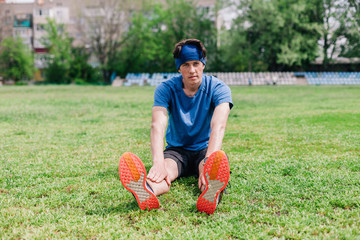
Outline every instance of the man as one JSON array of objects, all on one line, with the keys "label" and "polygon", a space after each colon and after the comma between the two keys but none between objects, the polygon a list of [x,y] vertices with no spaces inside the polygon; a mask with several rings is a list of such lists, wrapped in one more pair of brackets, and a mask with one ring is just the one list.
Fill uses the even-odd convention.
[{"label": "man", "polygon": [[[233,106],[230,88],[218,79],[212,76],[202,75],[206,64],[206,50],[201,41],[196,39],[187,39],[176,44],[173,53],[177,69],[182,75],[164,82],[157,87],[154,94],[154,103],[152,111],[151,138],[151,146],[153,165],[146,178],[146,171],[140,159],[132,153],[124,153],[120,160],[119,171],[121,181],[127,190],[133,193],[141,209],[159,208],[158,196],[170,190],[171,182],[180,177],[193,175],[199,176],[198,183],[199,188],[202,192],[197,203],[198,210],[209,214],[213,213],[229,180],[229,162],[225,153],[220,150],[225,131],[226,124],[230,110]],[[163,151],[165,130],[167,146]]]}]

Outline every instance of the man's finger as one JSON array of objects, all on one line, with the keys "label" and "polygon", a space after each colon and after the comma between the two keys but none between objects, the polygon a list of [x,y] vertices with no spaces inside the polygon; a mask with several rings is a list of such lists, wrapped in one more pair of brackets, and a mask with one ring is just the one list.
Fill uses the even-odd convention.
[{"label": "man's finger", "polygon": [[147,178],[152,179],[155,177],[155,173],[153,168],[151,168],[147,177]]},{"label": "man's finger", "polygon": [[202,185],[201,190],[202,191],[204,191],[206,187],[206,182],[204,176],[201,176],[200,181],[201,179],[201,187]]},{"label": "man's finger", "polygon": [[150,171],[147,177],[149,179],[153,181],[154,179],[154,174]]},{"label": "man's finger", "polygon": [[161,174],[157,175],[155,182],[156,181],[158,183],[159,183],[164,180],[165,176]]},{"label": "man's finger", "polygon": [[169,176],[166,176],[165,180],[169,187],[170,185],[171,187],[171,182]]}]

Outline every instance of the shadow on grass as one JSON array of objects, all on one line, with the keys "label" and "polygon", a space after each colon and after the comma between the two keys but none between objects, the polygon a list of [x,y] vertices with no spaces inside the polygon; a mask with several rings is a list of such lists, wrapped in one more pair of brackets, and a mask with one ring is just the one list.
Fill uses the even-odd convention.
[{"label": "shadow on grass", "polygon": [[[173,182],[169,193],[159,196],[160,206],[161,204],[160,210],[166,210],[169,205],[187,205],[186,209],[183,209],[191,213],[198,212],[196,206],[197,200],[201,193],[198,187],[198,178],[194,176],[187,177],[182,177],[178,179]],[[86,215],[97,215],[104,216],[114,214],[124,214],[129,213],[135,211],[143,212],[147,212],[140,209],[135,199],[130,199],[130,197],[128,202],[124,202],[120,199],[120,204],[116,206],[112,206],[108,208],[104,208],[94,209],[86,211]],[[120,181],[118,173],[118,167],[113,167],[113,166],[106,169],[101,170],[93,176],[97,178],[108,179],[112,179],[112,181]],[[125,193],[127,193],[131,195],[130,191]]]},{"label": "shadow on grass", "polygon": [[181,187],[187,189],[185,190],[191,192],[193,196],[199,196],[201,193],[198,187],[198,178],[193,176],[188,176],[190,177],[182,177],[174,181],[174,187]]},{"label": "shadow on grass", "polygon": [[[183,189],[190,192],[195,196],[199,196],[201,192],[200,191],[198,187],[198,178],[193,176],[188,176],[190,177],[182,177],[178,179],[177,179],[173,182],[170,190],[176,188],[185,188]],[[113,181],[120,181],[119,175],[119,171],[118,167],[110,167],[108,168],[103,170],[96,173],[95,177],[98,178],[111,178],[115,180]]]},{"label": "shadow on grass", "polygon": [[124,204],[120,204],[116,206],[112,206],[108,208],[103,208],[99,209],[91,210],[86,211],[86,214],[89,215],[95,215],[104,216],[114,214],[128,213],[131,212],[138,210],[140,212],[144,211],[140,209],[136,201],[135,200]]}]

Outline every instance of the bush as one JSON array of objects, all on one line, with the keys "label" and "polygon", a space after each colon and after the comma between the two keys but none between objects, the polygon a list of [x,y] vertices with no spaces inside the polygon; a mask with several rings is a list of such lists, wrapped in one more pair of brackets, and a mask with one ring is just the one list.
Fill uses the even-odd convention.
[{"label": "bush", "polygon": [[75,78],[73,82],[74,84],[79,85],[88,85],[89,84],[86,80],[79,78]]}]

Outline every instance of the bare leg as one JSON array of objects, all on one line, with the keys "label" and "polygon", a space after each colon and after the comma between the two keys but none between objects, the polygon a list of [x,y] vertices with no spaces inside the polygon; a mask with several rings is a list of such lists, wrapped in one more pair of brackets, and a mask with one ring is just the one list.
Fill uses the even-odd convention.
[{"label": "bare leg", "polygon": [[[167,184],[165,180],[162,181],[158,183],[152,181],[148,179],[146,180],[153,190],[155,195],[158,196],[162,194],[166,193],[170,190],[170,186]],[[167,171],[171,182],[173,182],[178,176],[178,168],[177,163],[173,160],[168,158],[166,159],[165,160],[165,167]]]},{"label": "bare leg", "polygon": [[198,171],[199,177],[198,182],[198,186],[201,192],[205,191],[206,185],[205,179],[203,174],[204,166],[204,160],[202,160],[199,164],[198,166],[199,172]]}]

